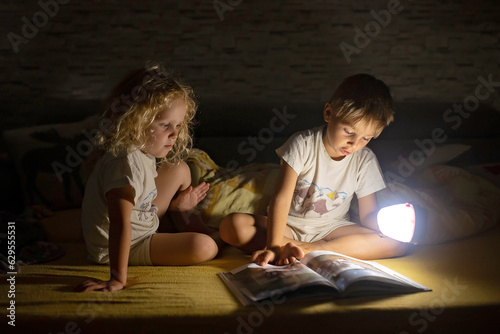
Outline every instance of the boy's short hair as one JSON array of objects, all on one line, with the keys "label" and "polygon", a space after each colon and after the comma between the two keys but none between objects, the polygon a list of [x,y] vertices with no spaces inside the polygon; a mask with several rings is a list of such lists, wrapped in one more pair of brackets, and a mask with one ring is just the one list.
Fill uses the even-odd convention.
[{"label": "boy's short hair", "polygon": [[352,125],[354,125],[360,121],[365,120],[369,122],[375,122],[377,130],[376,136],[378,136],[386,126],[390,124],[394,119],[393,101],[389,89],[384,82],[368,74],[361,73],[345,78],[334,93],[329,102],[332,112],[332,116],[336,121]]}]

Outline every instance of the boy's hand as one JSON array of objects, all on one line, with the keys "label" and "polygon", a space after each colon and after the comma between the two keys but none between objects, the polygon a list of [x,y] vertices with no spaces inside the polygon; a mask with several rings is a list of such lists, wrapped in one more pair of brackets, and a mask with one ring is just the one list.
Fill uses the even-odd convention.
[{"label": "boy's hand", "polygon": [[251,261],[261,266],[263,266],[269,263],[273,264],[275,260],[279,258],[279,249],[276,253],[276,250],[266,249],[264,250],[255,251],[252,255]]},{"label": "boy's hand", "polygon": [[252,262],[256,263],[263,266],[269,263],[277,265],[287,265],[299,260],[305,256],[304,252],[301,248],[290,242],[284,246],[280,247],[273,247],[270,249],[260,250],[253,253],[252,258]]},{"label": "boy's hand", "polygon": [[183,212],[191,210],[200,202],[205,198],[210,186],[207,182],[203,182],[195,187],[190,186],[184,190],[179,193],[170,203],[169,210],[175,211],[179,211]]},{"label": "boy's hand", "polygon": [[99,291],[108,292],[118,291],[125,288],[125,284],[124,284],[117,280],[112,279],[108,281],[94,280],[88,280],[79,285],[75,290],[78,292]]}]

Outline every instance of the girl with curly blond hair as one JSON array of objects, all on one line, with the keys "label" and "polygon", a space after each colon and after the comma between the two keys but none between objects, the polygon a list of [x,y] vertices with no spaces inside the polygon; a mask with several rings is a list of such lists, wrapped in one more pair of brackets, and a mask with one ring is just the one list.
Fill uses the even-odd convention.
[{"label": "girl with curly blond hair", "polygon": [[189,265],[213,259],[218,251],[217,243],[207,235],[193,232],[177,233],[157,233],[160,222],[167,211],[186,212],[193,209],[206,195],[209,185],[204,183],[192,188],[189,168],[183,160],[188,154],[192,143],[191,130],[196,108],[192,89],[176,80],[159,64],[153,63],[131,72],[124,78],[110,94],[100,123],[102,131],[96,136],[100,149],[104,152],[98,161],[88,181],[82,206],[82,228],[90,260],[97,263],[110,265],[110,279],[106,281],[93,280],[84,282],[79,287],[79,291],[116,291],[126,287],[128,265]]}]

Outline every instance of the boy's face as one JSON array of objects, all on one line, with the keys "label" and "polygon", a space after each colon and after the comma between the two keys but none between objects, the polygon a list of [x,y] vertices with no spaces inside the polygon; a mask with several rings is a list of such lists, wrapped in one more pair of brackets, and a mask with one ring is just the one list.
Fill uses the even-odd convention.
[{"label": "boy's face", "polygon": [[146,152],[151,155],[157,158],[164,158],[172,148],[176,141],[181,126],[184,121],[187,110],[187,104],[179,100],[174,102],[170,108],[166,107],[161,111],[159,112],[157,117],[153,122],[150,128],[150,132],[148,140],[146,144]]},{"label": "boy's face", "polygon": [[366,122],[362,120],[354,125],[339,122],[333,119],[330,105],[326,104],[324,111],[324,118],[327,123],[327,127],[323,137],[323,142],[330,157],[334,160],[340,161],[345,157],[363,148],[369,143],[371,139],[375,137],[377,128],[373,123]]}]

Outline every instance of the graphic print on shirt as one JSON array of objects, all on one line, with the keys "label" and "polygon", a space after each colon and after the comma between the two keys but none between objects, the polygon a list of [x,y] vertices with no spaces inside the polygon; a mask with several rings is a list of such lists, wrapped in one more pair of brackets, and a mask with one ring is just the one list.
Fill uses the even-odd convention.
[{"label": "graphic print on shirt", "polygon": [[156,205],[152,203],[153,201],[156,197],[157,193],[157,189],[156,188],[152,191],[144,198],[142,204],[138,207],[140,208],[138,211],[137,216],[140,221],[151,221],[157,213],[158,209]]},{"label": "graphic print on shirt", "polygon": [[340,191],[335,191],[327,187],[321,187],[304,179],[300,179],[297,183],[292,200],[292,206],[301,217],[320,217],[336,208],[343,203],[347,196],[347,193]]}]

